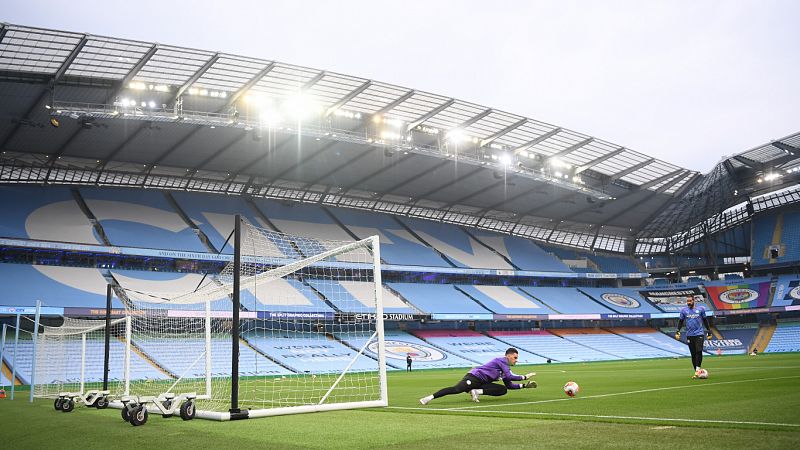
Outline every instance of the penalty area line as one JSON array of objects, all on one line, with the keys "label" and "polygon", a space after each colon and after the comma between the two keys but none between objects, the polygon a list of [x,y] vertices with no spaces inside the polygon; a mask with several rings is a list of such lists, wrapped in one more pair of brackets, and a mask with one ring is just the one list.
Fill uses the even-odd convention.
[{"label": "penalty area line", "polygon": [[445,408],[403,407],[387,407],[391,409],[433,411],[476,413],[492,413],[497,414],[520,415],[550,416],[584,418],[613,419],[666,422],[705,423],[714,424],[747,425],[773,426],[795,428],[800,428],[800,424],[746,421],[717,420],[705,419],[667,418],[612,415],[598,415],[566,413],[535,412],[529,411],[517,411],[461,409]]}]

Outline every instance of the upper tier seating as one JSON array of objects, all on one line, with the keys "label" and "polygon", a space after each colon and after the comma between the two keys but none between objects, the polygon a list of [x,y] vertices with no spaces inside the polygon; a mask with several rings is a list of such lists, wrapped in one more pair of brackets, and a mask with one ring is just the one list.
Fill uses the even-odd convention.
[{"label": "upper tier seating", "polygon": [[467,230],[483,243],[508,259],[515,266],[521,270],[536,271],[569,272],[571,271],[569,267],[549,253],[543,250],[532,241],[527,239],[514,236],[504,235],[483,230],[473,229]]},{"label": "upper tier seating", "polygon": [[[112,275],[120,287],[124,289],[129,299],[138,303],[138,307],[145,309],[179,309],[196,311],[201,314],[205,311],[205,297],[198,297],[189,300],[171,301],[176,297],[195,292],[199,287],[216,286],[213,277],[194,274],[167,272],[121,270],[111,270]],[[232,302],[226,294],[219,292],[211,301],[211,310],[216,311],[230,311],[232,307]]]},{"label": "upper tier seating", "polygon": [[490,312],[450,285],[403,283],[386,283],[390,288],[396,291],[417,308],[428,313],[478,313],[489,314]]},{"label": "upper tier seating", "polygon": [[456,285],[457,288],[476,300],[480,304],[493,312],[500,314],[556,314],[556,312],[537,301],[517,287],[477,285]]},{"label": "upper tier seating", "polygon": [[[351,281],[344,281],[313,279],[308,279],[308,283],[328,300],[333,303],[336,308],[344,312],[363,313],[367,312],[374,313],[375,309],[374,295],[374,283]],[[384,313],[397,313],[412,314],[416,312],[391,291],[384,288],[382,292],[383,307]]]},{"label": "upper tier seating", "polygon": [[99,222],[112,245],[118,246],[176,250],[199,252],[207,252],[207,249],[198,238],[194,231],[178,214],[162,192],[138,189],[81,188],[80,191],[89,209]]},{"label": "upper tier seating", "polygon": [[[509,345],[471,330],[417,330],[414,334],[430,343],[451,353],[473,362],[477,365],[483,364],[494,358],[503,356]],[[518,364],[538,364],[546,362],[547,359],[518,348],[519,354]]]},{"label": "upper tier seating", "polygon": [[[234,216],[238,214],[249,223],[262,228],[270,228],[258,215],[241,197],[194,193],[174,192],[171,194],[180,208],[208,239],[215,249],[222,253],[233,254],[233,238],[231,234],[234,228]],[[280,248],[280,250],[275,249],[270,253],[276,255],[295,257],[297,253],[288,245]]]},{"label": "upper tier seating", "polygon": [[521,287],[521,289],[553,310],[563,314],[607,313],[613,313],[616,312],[599,304],[586,295],[573,288],[539,287]]},{"label": "upper tier seating", "polygon": [[586,256],[598,265],[601,272],[608,273],[638,273],[643,271],[632,258],[624,256],[617,256],[601,254],[590,254]]},{"label": "upper tier seating", "polygon": [[514,270],[515,268],[502,256],[474,239],[457,226],[443,223],[403,217],[397,219],[404,223],[420,238],[445,256],[458,267],[467,268],[480,268]]},{"label": "upper tier seating", "polygon": [[657,313],[661,312],[640,295],[637,289],[629,288],[579,288],[579,290],[590,296],[602,304],[620,313]]},{"label": "upper tier seating", "polygon": [[575,362],[620,359],[619,357],[596,350],[563,338],[546,331],[494,331],[487,334],[519,349],[528,351],[557,362]]},{"label": "upper tier seating", "polygon": [[770,342],[764,352],[800,352],[800,322],[779,322],[771,339]]},{"label": "upper tier seating", "polygon": [[[0,296],[0,305],[19,306],[35,306],[37,300],[41,300],[43,306],[60,307],[106,307],[106,294],[108,282],[98,269],[0,263],[0,277],[3,281],[2,292]],[[118,308],[124,306],[115,296],[112,300],[112,306]]]},{"label": "upper tier seating", "polygon": [[86,244],[103,244],[96,236],[90,221],[80,208],[69,189],[61,187],[0,186],[0,233],[0,237]]},{"label": "upper tier seating", "polygon": [[381,245],[381,259],[388,264],[440,267],[452,267],[444,260],[430,247],[422,243],[391,216],[340,208],[330,208],[329,210],[354,234],[361,239],[378,234]]},{"label": "upper tier seating", "polygon": [[778,228],[778,217],[782,214],[779,212],[770,212],[765,214],[760,214],[755,217],[752,222],[754,231],[752,237],[751,260],[752,266],[764,265],[770,263],[770,258],[769,249],[772,244],[776,234],[780,236],[782,228]]},{"label": "upper tier seating", "polygon": [[[292,235],[307,238],[295,240],[295,245],[305,257],[321,253],[334,247],[321,241],[353,242],[357,240],[349,234],[328,215],[323,208],[316,205],[260,199],[255,199],[254,202],[267,219],[281,232]],[[342,255],[336,260],[349,261],[348,255]]]}]

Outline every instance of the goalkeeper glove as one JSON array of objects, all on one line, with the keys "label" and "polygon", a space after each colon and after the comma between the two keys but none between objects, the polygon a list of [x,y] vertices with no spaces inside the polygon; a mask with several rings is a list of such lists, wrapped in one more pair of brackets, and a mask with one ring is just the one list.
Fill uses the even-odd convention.
[{"label": "goalkeeper glove", "polygon": [[712,338],[712,334],[709,332],[708,331],[706,338],[707,336],[707,340],[711,340]]},{"label": "goalkeeper glove", "polygon": [[680,340],[680,331],[676,331],[675,335],[675,339],[678,340]]},{"label": "goalkeeper glove", "polygon": [[534,381],[528,381],[528,382],[521,385],[521,388],[535,388],[539,385]]},{"label": "goalkeeper glove", "polygon": [[537,374],[534,372],[530,372],[532,373],[525,374],[523,379],[527,380],[527,379],[531,378]]}]

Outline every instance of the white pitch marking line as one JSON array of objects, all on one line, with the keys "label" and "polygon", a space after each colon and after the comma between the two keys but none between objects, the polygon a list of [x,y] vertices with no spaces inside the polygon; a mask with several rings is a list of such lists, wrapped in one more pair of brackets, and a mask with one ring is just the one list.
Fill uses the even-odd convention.
[{"label": "white pitch marking line", "polygon": [[455,411],[484,408],[526,405],[555,402],[580,400],[643,393],[679,389],[728,384],[734,384],[773,380],[800,378],[800,376],[787,376],[783,377],[777,377],[740,380],[717,382],[711,382],[699,381],[695,384],[647,389],[587,396],[582,396],[571,398],[567,397],[563,398],[525,402],[484,405],[451,408],[443,410],[451,410]]},{"label": "white pitch marking line", "polygon": [[[462,412],[469,413],[473,413],[478,412],[483,413],[487,412],[500,414],[523,415],[555,416],[568,417],[601,418],[652,421],[657,421],[699,423],[705,423],[747,425],[764,425],[788,427],[800,427],[800,424],[763,422],[745,421],[735,421],[700,419],[669,418],[607,415],[595,415],[583,414],[561,413],[535,412],[519,411],[483,410],[479,411],[466,409],[441,409],[417,407],[388,407],[392,409],[434,411]],[[506,405],[497,405],[500,406],[508,406]]]}]

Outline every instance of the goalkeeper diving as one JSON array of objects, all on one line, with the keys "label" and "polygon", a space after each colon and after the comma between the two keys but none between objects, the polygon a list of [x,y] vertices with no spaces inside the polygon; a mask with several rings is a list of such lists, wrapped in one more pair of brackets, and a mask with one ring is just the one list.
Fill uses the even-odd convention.
[{"label": "goalkeeper diving", "polygon": [[[525,375],[517,375],[511,372],[510,367],[516,365],[519,357],[518,349],[510,348],[505,353],[504,357],[495,358],[483,365],[472,369],[454,386],[448,387],[420,399],[420,404],[427,405],[431,400],[448,395],[462,393],[469,393],[473,402],[479,402],[480,395],[499,396],[505,395],[509,390],[533,388],[537,388],[537,383],[530,379],[537,374],[533,372]],[[498,380],[502,380],[503,385],[494,382]],[[514,383],[517,381],[527,381],[524,383]]]}]

